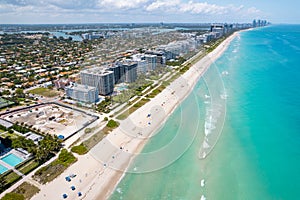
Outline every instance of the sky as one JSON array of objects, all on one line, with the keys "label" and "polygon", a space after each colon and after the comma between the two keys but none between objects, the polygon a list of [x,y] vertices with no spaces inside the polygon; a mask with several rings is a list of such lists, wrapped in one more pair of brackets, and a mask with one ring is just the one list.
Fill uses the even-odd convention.
[{"label": "sky", "polygon": [[78,23],[126,23],[153,22],[157,23],[162,22],[188,22],[193,23],[216,22],[226,22],[231,23],[235,22],[239,23],[250,22],[254,19],[265,19],[273,23],[300,23],[300,12],[297,10],[300,6],[300,0],[279,0],[275,1],[267,0],[209,0],[205,1],[199,0],[0,0],[0,24],[37,24]]}]

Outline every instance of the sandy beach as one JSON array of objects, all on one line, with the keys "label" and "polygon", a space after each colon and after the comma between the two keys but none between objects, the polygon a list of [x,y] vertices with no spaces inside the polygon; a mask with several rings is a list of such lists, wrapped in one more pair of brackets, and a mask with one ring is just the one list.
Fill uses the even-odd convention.
[{"label": "sandy beach", "polygon": [[[127,119],[121,122],[120,126],[111,133],[93,148],[90,152],[83,156],[78,156],[78,161],[70,167],[61,175],[52,182],[40,187],[41,191],[31,199],[37,200],[48,199],[63,199],[62,195],[67,193],[69,199],[78,199],[95,200],[108,199],[121,179],[125,174],[126,171],[143,173],[138,168],[133,171],[128,168],[129,164],[142,149],[149,139],[162,125],[175,108],[178,106],[191,91],[199,79],[214,61],[219,58],[226,49],[230,43],[240,32],[235,32],[218,46],[215,50],[207,55],[195,64],[184,74],[167,87],[164,91],[159,94],[149,102],[130,115]],[[77,174],[70,182],[65,181],[65,177],[71,174]],[[73,192],[70,187],[74,185],[76,189]],[[82,196],[78,197],[78,192],[82,192]]]}]

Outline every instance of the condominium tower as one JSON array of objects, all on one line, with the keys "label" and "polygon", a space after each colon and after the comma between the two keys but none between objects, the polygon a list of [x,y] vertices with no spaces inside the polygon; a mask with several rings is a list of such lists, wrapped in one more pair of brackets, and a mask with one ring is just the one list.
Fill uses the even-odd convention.
[{"label": "condominium tower", "polygon": [[82,84],[85,85],[96,87],[101,95],[108,95],[112,93],[113,91],[115,81],[114,80],[114,72],[111,70],[104,68],[98,67],[94,67],[96,68],[92,68],[81,71],[80,75],[81,81]]}]

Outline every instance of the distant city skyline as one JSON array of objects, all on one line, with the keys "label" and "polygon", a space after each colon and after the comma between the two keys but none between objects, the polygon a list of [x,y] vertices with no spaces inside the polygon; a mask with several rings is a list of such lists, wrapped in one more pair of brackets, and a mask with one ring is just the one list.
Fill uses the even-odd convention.
[{"label": "distant city skyline", "polygon": [[239,0],[210,0],[206,1],[194,0],[121,0],[64,0],[0,0],[0,24],[42,24],[71,23],[116,23],[120,22],[124,23],[155,22],[190,22],[194,23],[215,22],[236,22],[240,23],[247,22],[252,22],[253,19],[265,19],[274,23],[300,23],[300,15],[297,9],[299,8],[300,2],[296,1],[288,0],[281,2],[262,1],[256,0],[251,1]]}]

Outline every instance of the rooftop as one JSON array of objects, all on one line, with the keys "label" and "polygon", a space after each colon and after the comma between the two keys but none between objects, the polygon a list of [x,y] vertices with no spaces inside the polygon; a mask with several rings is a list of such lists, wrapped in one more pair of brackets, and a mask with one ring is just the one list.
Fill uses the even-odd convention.
[{"label": "rooftop", "polygon": [[96,88],[91,86],[79,84],[75,83],[77,84],[72,84],[72,85],[65,87],[68,88],[74,89],[78,91],[87,92],[93,90],[97,89]]},{"label": "rooftop", "polygon": [[35,142],[37,142],[43,139],[43,136],[41,136],[31,132],[27,132],[29,133],[25,133],[27,134],[25,135],[27,139],[29,139]]},{"label": "rooftop", "polygon": [[0,125],[4,126],[5,128],[9,128],[13,126],[13,123],[7,121],[0,118]]},{"label": "rooftop", "polygon": [[91,74],[98,75],[103,75],[112,74],[113,72],[114,71],[110,71],[109,68],[101,67],[96,67],[87,69],[81,71],[81,73]]}]

